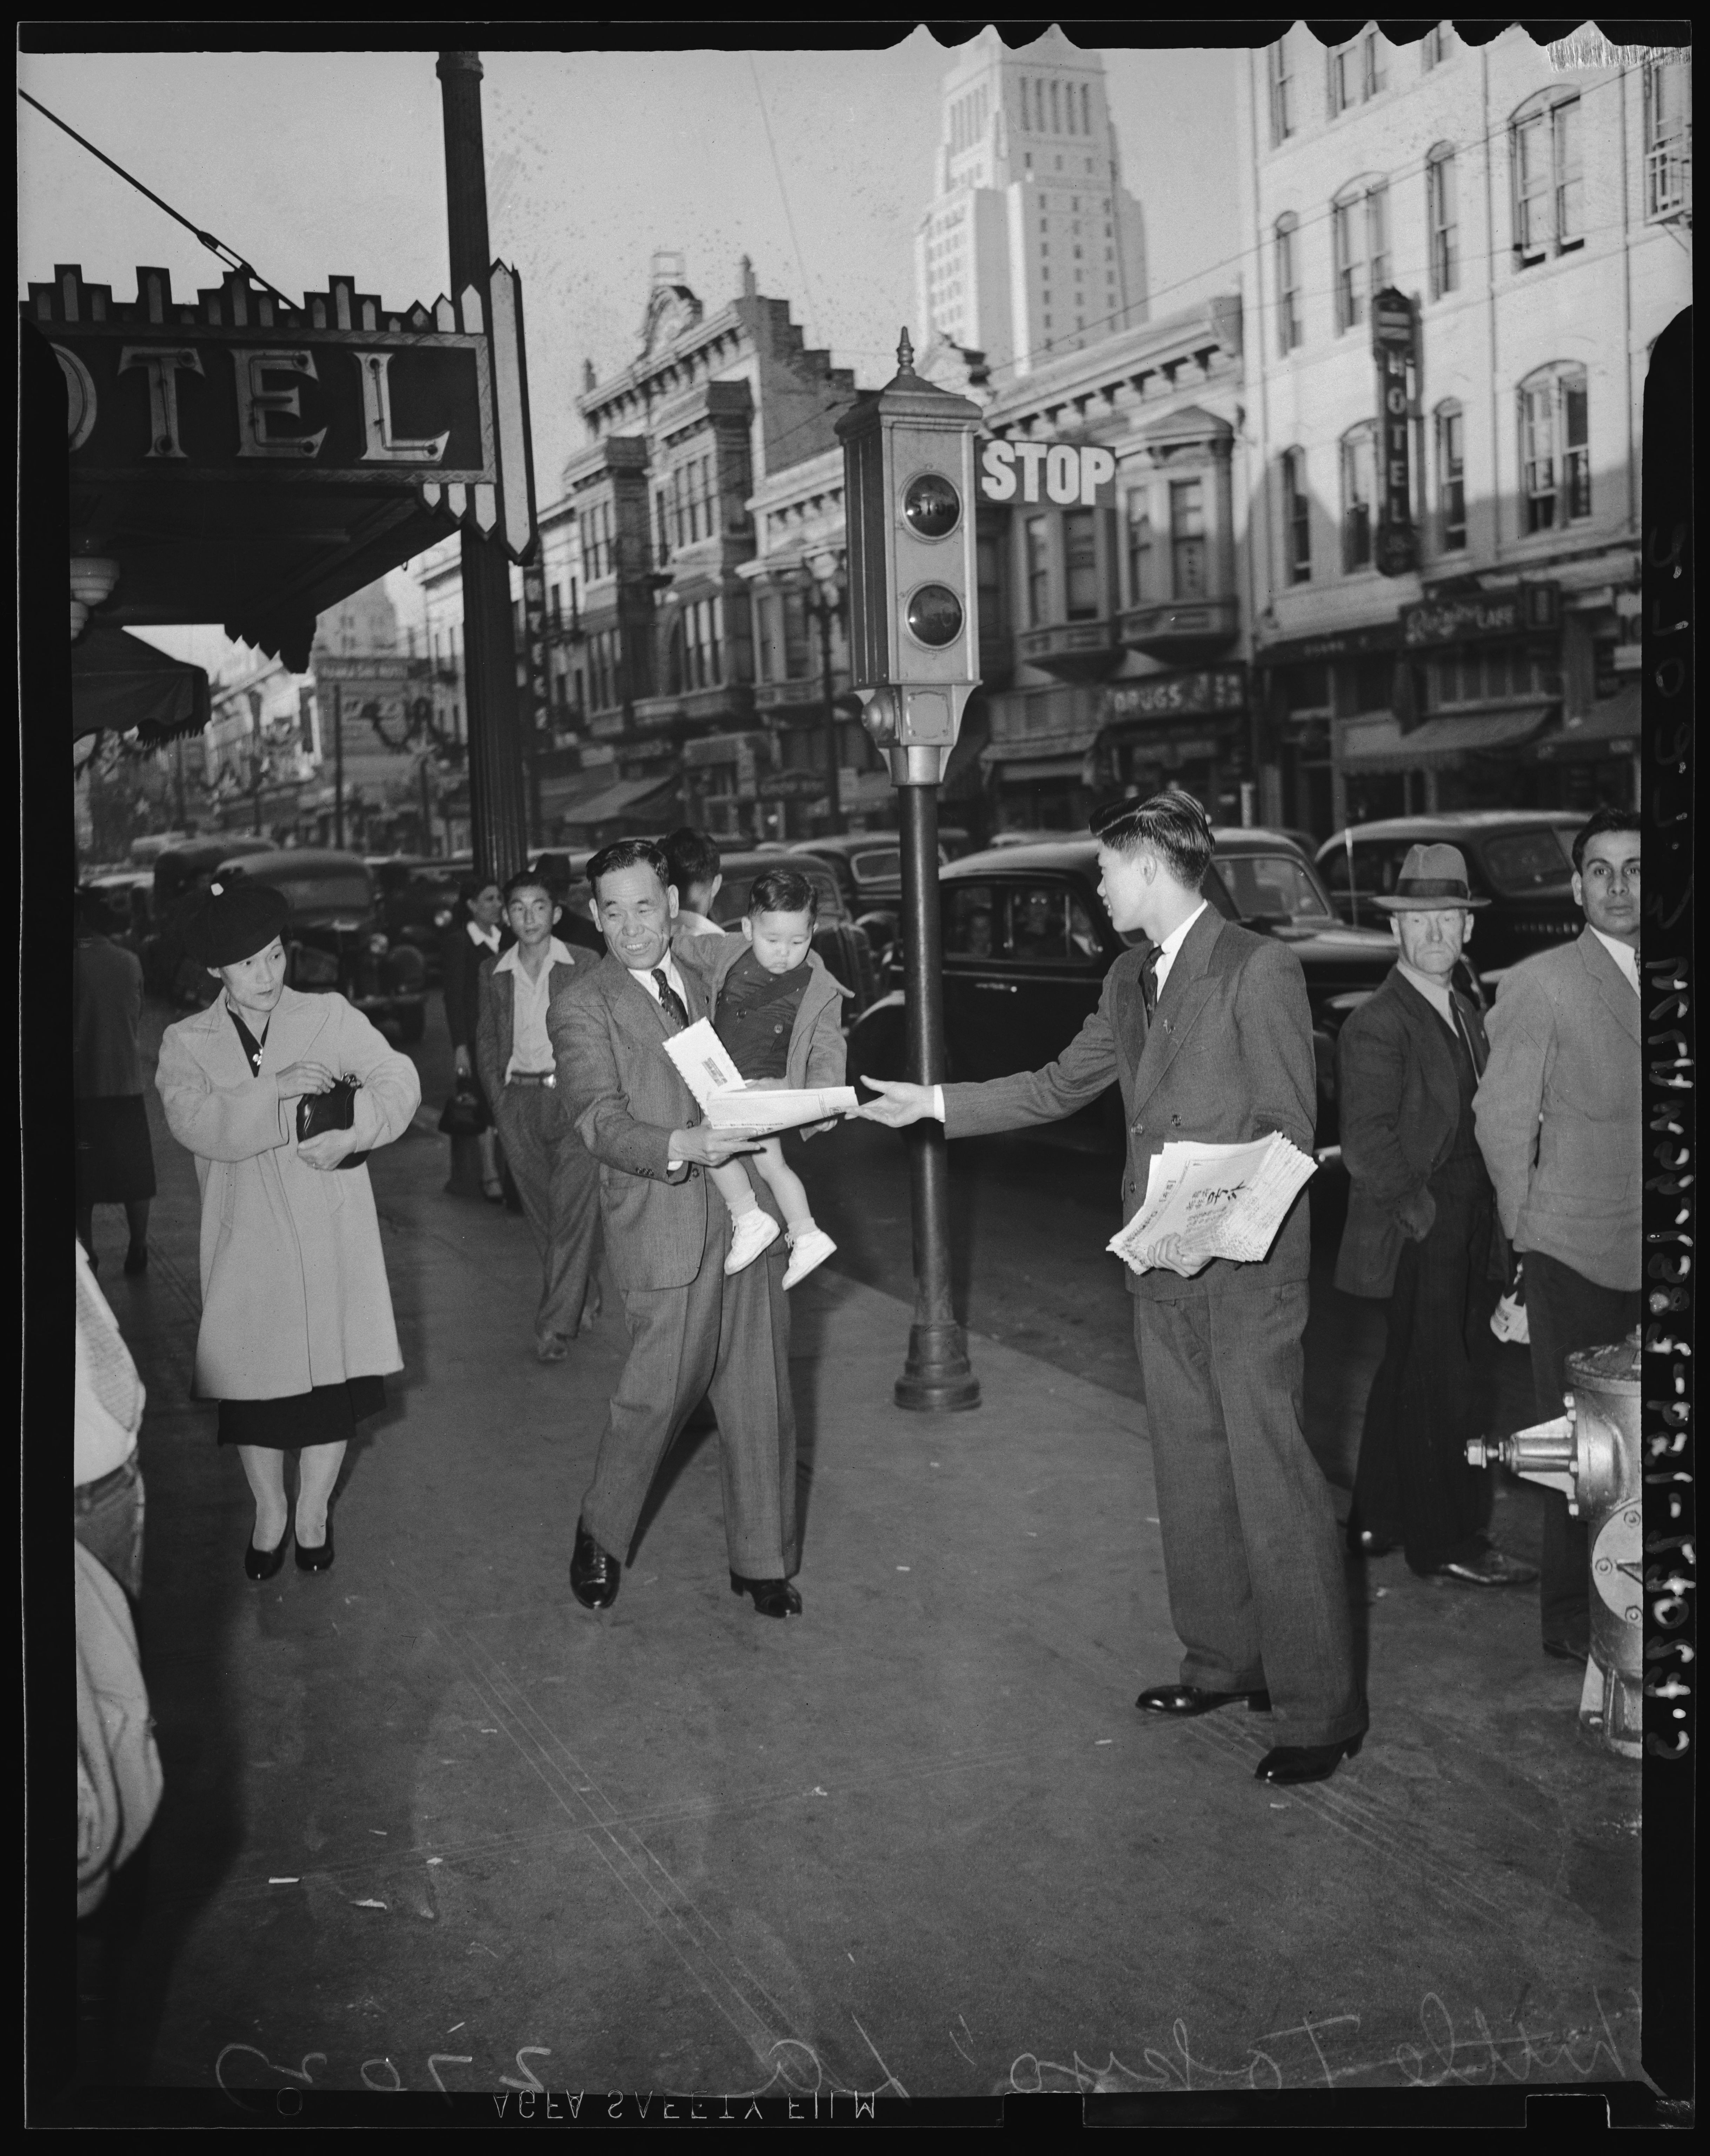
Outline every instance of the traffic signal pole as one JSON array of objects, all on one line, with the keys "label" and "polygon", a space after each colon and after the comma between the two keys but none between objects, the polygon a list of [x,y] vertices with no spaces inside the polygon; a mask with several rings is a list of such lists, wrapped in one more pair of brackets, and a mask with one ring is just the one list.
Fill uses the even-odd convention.
[{"label": "traffic signal pole", "polygon": [[[526,863],[527,835],[508,562],[501,542],[465,528],[460,536],[471,832],[475,874],[484,880],[501,880]],[[435,69],[442,86],[451,287],[454,298],[472,285],[480,297],[484,321],[490,322],[490,258],[480,85],[483,73],[478,53],[442,50]]]}]

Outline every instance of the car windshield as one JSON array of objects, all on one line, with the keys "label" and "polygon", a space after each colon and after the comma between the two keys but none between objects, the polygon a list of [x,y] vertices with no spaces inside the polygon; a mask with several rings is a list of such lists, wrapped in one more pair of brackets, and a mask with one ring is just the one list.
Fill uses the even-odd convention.
[{"label": "car windshield", "polygon": [[[760,870],[727,876],[713,903],[711,917],[721,926],[736,926],[747,913],[750,891]],[[834,873],[828,868],[797,856],[787,862],[789,869],[807,877],[819,897],[819,919],[843,917],[843,910]]]},{"label": "car windshield", "polygon": [[1333,911],[1310,868],[1296,855],[1219,855],[1217,866],[1239,915],[1243,918],[1326,919]]},{"label": "car windshield", "polygon": [[320,876],[303,875],[266,880],[283,896],[293,913],[317,912],[367,913],[372,902],[367,878],[346,872]]},{"label": "car windshield", "polygon": [[1488,839],[1481,848],[1485,869],[1495,890],[1504,896],[1527,895],[1543,889],[1567,889],[1572,871],[1571,835],[1567,829],[1553,826]]}]

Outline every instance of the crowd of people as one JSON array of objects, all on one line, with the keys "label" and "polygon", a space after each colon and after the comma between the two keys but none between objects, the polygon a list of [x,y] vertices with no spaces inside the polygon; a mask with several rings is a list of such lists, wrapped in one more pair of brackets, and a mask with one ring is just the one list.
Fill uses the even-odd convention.
[{"label": "crowd of people", "polygon": [[[1560,1413],[1568,1356],[1628,1333],[1641,1306],[1640,827],[1632,813],[1603,809],[1573,841],[1573,887],[1584,932],[1508,970],[1487,1013],[1458,984],[1480,905],[1454,846],[1415,846],[1388,898],[1396,963],[1340,1034],[1338,1086],[1349,1200],[1335,1283],[1383,1309],[1386,1345],[1365,1413],[1352,1512],[1343,1527],[1303,1430],[1303,1339],[1309,1298],[1307,1207],[1297,1203],[1262,1260],[1198,1263],[1171,1237],[1133,1253],[1129,1276],[1179,1670],[1138,1695],[1143,1713],[1181,1719],[1239,1702],[1272,1719],[1261,1780],[1322,1780],[1360,1748],[1369,1719],[1350,1639],[1344,1552],[1475,1589],[1531,1585],[1540,1572],[1492,1543],[1491,1472],[1468,1466],[1466,1441],[1480,1434],[1479,1343],[1503,1284],[1523,1299],[1538,1417]],[[777,1140],[712,1127],[664,1043],[706,1019],[751,1087],[837,1086],[845,1080],[844,987],[814,952],[814,885],[786,862],[756,878],[741,922],[718,927],[719,854],[704,832],[611,844],[587,864],[590,921],[573,923],[542,867],[467,885],[443,955],[456,1080],[490,1199],[513,1184],[541,1259],[534,1353],[559,1363],[599,1310],[601,1264],[621,1298],[629,1345],[573,1530],[568,1585],[588,1609],[614,1601],[655,1473],[703,1397],[716,1413],[730,1584],[764,1616],[801,1615],[788,1291],[835,1249]],[[284,898],[241,875],[209,889],[185,928],[188,949],[218,988],[208,1008],[167,1027],[155,1075],[167,1129],[193,1159],[202,1200],[196,1397],[218,1403],[217,1442],[235,1449],[254,1503],[244,1568],[253,1581],[334,1564],[333,1502],[348,1441],[403,1366],[366,1158],[408,1129],[421,1100],[417,1068],[342,997],[288,986]],[[1106,974],[1098,1009],[1048,1066],[977,1085],[872,1081],[859,1116],[894,1129],[936,1116],[950,1138],[1050,1122],[1119,1087],[1128,1138],[1121,1201],[1132,1219],[1165,1142],[1244,1143],[1272,1132],[1312,1148],[1317,1081],[1304,975],[1287,942],[1226,921],[1203,894],[1214,837],[1199,804],[1176,789],[1096,815],[1101,895],[1117,929],[1137,939]],[[143,1492],[135,1453],[142,1389],[95,1277],[92,1208],[125,1205],[131,1272],[145,1266],[154,1177],[137,1045],[141,973],[80,906],[76,960],[80,1701],[123,1695],[128,1603],[140,1588]],[[95,1892],[116,1856],[120,1779],[150,1810],[159,1782],[151,1743],[117,1762],[95,1709],[80,1719],[80,1878]],[[1546,1491],[1539,1598],[1544,1651],[1581,1662],[1590,1635],[1584,1531],[1559,1494]]]}]

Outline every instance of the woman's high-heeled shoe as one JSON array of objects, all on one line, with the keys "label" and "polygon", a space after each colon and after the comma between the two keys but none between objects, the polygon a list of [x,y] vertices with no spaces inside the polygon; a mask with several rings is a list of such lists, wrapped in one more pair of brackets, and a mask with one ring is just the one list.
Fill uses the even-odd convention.
[{"label": "woman's high-heeled shoe", "polygon": [[317,1547],[306,1548],[299,1538],[296,1543],[295,1564],[300,1570],[310,1573],[321,1572],[331,1568],[334,1561],[333,1532],[329,1512],[324,1542]]},{"label": "woman's high-heeled shoe", "polygon": [[253,1533],[244,1557],[244,1568],[247,1578],[255,1582],[264,1582],[275,1577],[283,1563],[287,1546],[291,1539],[291,1523],[288,1517],[280,1541],[274,1549],[264,1551],[258,1550],[254,1544]]}]

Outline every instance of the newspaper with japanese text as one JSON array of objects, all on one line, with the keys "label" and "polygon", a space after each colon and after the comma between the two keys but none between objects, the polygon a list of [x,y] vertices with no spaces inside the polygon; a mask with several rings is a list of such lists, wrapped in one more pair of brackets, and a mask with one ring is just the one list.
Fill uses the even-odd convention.
[{"label": "newspaper with japanese text", "polygon": [[1139,1254],[1167,1238],[1180,1238],[1180,1257],[1193,1273],[1217,1258],[1250,1264],[1265,1259],[1295,1198],[1315,1170],[1316,1163],[1278,1132],[1242,1145],[1167,1142],[1151,1163],[1146,1193],[1138,1210],[1107,1246],[1138,1273],[1152,1269]]},{"label": "newspaper with japanese text", "polygon": [[761,1135],[830,1120],[856,1109],[858,1097],[853,1087],[792,1089],[752,1084],[743,1078],[708,1021],[702,1019],[664,1042],[665,1048],[713,1128],[726,1132]]}]

